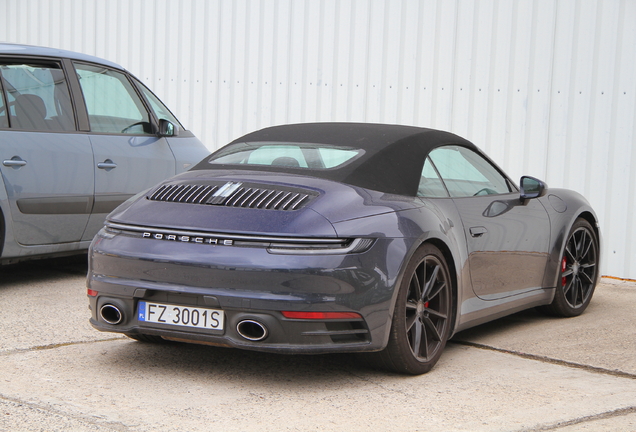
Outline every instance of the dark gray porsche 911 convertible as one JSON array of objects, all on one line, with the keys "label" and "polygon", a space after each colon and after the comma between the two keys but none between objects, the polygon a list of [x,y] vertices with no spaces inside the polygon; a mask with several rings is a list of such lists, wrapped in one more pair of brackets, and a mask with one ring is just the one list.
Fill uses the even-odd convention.
[{"label": "dark gray porsche 911 convertible", "polygon": [[92,314],[91,324],[100,331],[120,332],[140,341],[170,340],[284,353],[366,352],[385,368],[412,374],[426,373],[436,364],[448,339],[456,332],[536,305],[556,316],[577,316],[587,308],[599,277],[600,237],[596,215],[586,200],[574,191],[549,188],[537,179],[522,176],[520,189],[472,143],[451,133],[414,127],[371,124],[319,123],[272,127],[245,135],[212,154],[188,172],[179,175],[126,202],[108,216],[106,225],[93,240],[89,256],[88,292]]}]

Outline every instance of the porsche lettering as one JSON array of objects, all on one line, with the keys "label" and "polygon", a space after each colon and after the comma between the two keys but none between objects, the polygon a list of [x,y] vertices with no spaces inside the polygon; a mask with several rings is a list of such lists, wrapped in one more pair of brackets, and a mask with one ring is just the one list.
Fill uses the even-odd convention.
[{"label": "porsche lettering", "polygon": [[234,241],[230,239],[221,239],[210,237],[195,236],[181,235],[169,234],[153,232],[142,232],[142,238],[146,238],[150,239],[170,241],[189,243],[207,244],[212,245],[216,245],[233,246]]}]

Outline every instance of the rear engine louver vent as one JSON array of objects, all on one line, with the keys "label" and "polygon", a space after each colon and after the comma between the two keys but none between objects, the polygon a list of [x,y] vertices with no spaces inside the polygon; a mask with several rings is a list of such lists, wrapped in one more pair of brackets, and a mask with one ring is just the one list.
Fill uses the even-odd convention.
[{"label": "rear engine louver vent", "polygon": [[282,210],[290,211],[300,209],[317,195],[305,191],[279,188],[273,189],[257,186],[250,186],[239,183],[229,182],[221,185],[200,185],[178,184],[162,185],[146,198],[153,201],[185,203],[263,209]]}]

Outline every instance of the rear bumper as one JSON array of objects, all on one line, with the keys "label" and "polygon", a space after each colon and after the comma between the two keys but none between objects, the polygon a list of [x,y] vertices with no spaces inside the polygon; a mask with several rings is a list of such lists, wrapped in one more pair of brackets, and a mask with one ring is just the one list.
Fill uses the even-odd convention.
[{"label": "rear bumper", "polygon": [[[315,353],[377,351],[385,347],[390,325],[395,286],[402,259],[397,252],[407,250],[405,239],[378,239],[370,249],[363,253],[336,255],[277,255],[257,247],[231,247],[177,243],[119,236],[105,238],[97,236],[93,243],[89,256],[88,288],[98,293],[89,297],[92,326],[101,331],[154,335],[175,340],[281,353]],[[200,329],[139,321],[137,315],[140,301],[221,310],[224,316],[223,330]],[[284,318],[281,311],[356,312],[361,318],[318,320]],[[251,341],[240,335],[236,327],[244,320],[256,321],[266,328],[267,337],[259,341]],[[122,314],[122,321],[115,325],[107,323],[98,312],[106,304],[115,304]]]},{"label": "rear bumper", "polygon": [[[373,351],[382,348],[371,344],[370,335],[364,320],[333,320],[329,321],[287,320],[279,313],[271,311],[245,310],[235,310],[223,309],[224,317],[224,331],[196,331],[199,329],[177,329],[157,324],[140,325],[136,322],[121,326],[112,326],[99,319],[91,318],[91,325],[100,331],[119,332],[131,335],[140,334],[160,336],[168,340],[269,352],[296,354],[315,354],[335,352],[350,352]],[[266,330],[268,336],[261,341],[251,341],[242,337],[237,330],[239,323],[246,320],[259,322]],[[113,300],[105,296],[99,301],[105,303]]]}]

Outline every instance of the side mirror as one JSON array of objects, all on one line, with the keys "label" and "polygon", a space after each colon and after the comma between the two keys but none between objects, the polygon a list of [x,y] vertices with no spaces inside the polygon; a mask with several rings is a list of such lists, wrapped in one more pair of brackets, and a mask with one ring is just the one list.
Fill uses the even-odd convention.
[{"label": "side mirror", "polygon": [[159,131],[158,135],[161,136],[178,136],[179,128],[169,121],[165,119],[160,119],[159,122]]},{"label": "side mirror", "polygon": [[526,176],[522,176],[520,182],[520,190],[521,188],[520,197],[523,202],[528,199],[532,199],[544,196],[547,192],[548,187],[547,184],[542,181],[532,177]]}]

